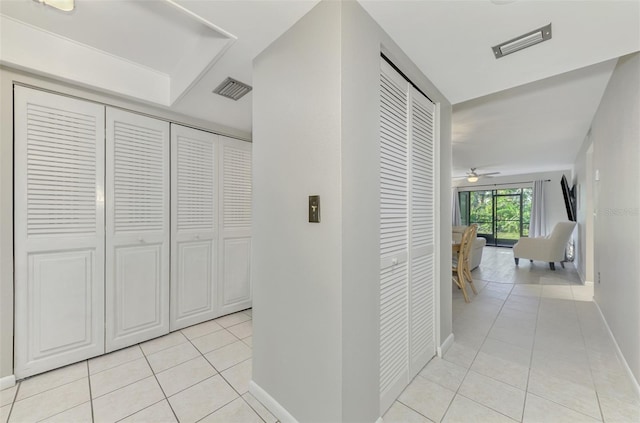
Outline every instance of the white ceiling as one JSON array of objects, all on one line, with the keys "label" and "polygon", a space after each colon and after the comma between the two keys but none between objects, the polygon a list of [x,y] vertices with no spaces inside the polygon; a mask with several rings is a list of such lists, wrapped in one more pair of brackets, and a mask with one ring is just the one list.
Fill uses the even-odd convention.
[{"label": "white ceiling", "polygon": [[[467,167],[478,167],[480,171],[498,170],[508,173],[556,168],[571,163],[585,135],[617,57],[640,50],[640,2],[611,0],[589,1],[553,1],[501,0],[445,1],[358,0],[362,5],[454,105],[453,133],[455,174],[463,174]],[[0,0],[1,28],[0,62],[169,108],[174,111],[251,132],[251,93],[236,102],[210,93],[227,75],[251,85],[252,59],[310,10],[318,0],[244,0],[228,1],[206,0],[76,0],[76,9],[68,14],[38,4],[32,0]],[[553,26],[553,40],[496,60],[490,47],[551,22]]]}]

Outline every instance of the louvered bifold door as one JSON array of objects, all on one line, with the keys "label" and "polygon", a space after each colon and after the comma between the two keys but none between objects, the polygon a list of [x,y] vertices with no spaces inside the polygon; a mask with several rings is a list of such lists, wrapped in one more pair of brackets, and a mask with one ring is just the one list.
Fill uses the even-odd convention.
[{"label": "louvered bifold door", "polygon": [[435,193],[435,150],[434,138],[435,128],[435,105],[411,86],[410,93],[410,148],[409,152],[410,162],[410,220],[409,224],[410,230],[409,241],[410,309],[410,377],[415,376],[436,353],[435,340],[435,217],[434,213]]},{"label": "louvered bifold door", "polygon": [[221,162],[220,223],[220,273],[219,294],[220,310],[221,314],[226,314],[251,307],[252,294],[250,261],[251,253],[251,223],[252,169],[251,143],[220,136]]},{"label": "louvered bifold door", "polygon": [[117,109],[107,108],[106,121],[106,172],[107,194],[106,251],[106,350],[111,351],[168,333],[169,327],[169,123]]},{"label": "louvered bifold door", "polygon": [[19,379],[104,353],[104,106],[21,87],[15,87],[14,107],[15,127],[15,189],[14,193],[15,243],[15,376]]},{"label": "louvered bifold door", "polygon": [[408,210],[408,126],[407,110],[408,104],[407,83],[383,60],[381,72],[380,99],[380,249],[381,256],[380,277],[380,383],[381,413],[383,414],[402,391],[408,382],[408,228],[409,221]]},{"label": "louvered bifold door", "polygon": [[217,317],[217,229],[216,225],[218,196],[217,179],[217,149],[218,135],[177,125],[171,124],[171,179],[172,191],[171,290],[171,330],[175,330]]}]

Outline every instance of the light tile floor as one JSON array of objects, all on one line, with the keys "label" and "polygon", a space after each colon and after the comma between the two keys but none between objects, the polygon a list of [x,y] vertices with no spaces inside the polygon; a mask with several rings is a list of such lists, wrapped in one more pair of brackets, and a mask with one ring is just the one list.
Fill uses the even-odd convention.
[{"label": "light tile floor", "polygon": [[[573,266],[551,272],[546,265],[522,260],[519,267],[514,267],[511,250],[486,247],[481,267],[473,273],[480,293],[465,304],[459,290],[453,288],[453,323],[455,342],[442,359],[436,357],[425,367],[384,416],[385,423],[466,422],[640,422],[640,402],[616,354],[614,346],[592,300],[593,287],[581,285]],[[273,423],[277,420],[247,391],[251,374],[252,318],[250,309],[184,329],[144,343],[30,378],[0,392],[0,422],[166,422]]]},{"label": "light tile floor", "polygon": [[13,387],[0,392],[0,422],[113,422],[117,421],[161,423],[165,422],[272,423],[277,421],[248,391],[252,367],[252,314],[250,309],[190,327],[150,341],[23,380]]},{"label": "light tile floor", "polygon": [[476,297],[471,293],[471,303],[465,303],[460,290],[453,288],[453,329],[455,341],[442,360],[436,357],[421,371],[384,416],[384,423],[416,422],[547,422],[554,423],[577,422],[640,422],[640,401],[616,354],[615,347],[592,299],[594,287],[581,285],[575,268],[570,264],[553,272],[543,263],[521,260],[518,267],[514,266],[512,249],[485,247],[481,267],[473,272],[479,293]]}]

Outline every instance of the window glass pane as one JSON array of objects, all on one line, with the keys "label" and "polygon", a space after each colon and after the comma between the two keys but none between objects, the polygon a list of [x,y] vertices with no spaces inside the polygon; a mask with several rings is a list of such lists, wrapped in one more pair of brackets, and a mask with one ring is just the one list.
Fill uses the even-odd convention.
[{"label": "window glass pane", "polygon": [[516,194],[520,194],[521,188],[510,188],[506,189],[498,189],[497,191],[497,195],[503,195]]},{"label": "window glass pane", "polygon": [[530,222],[531,217],[532,197],[532,188],[524,188],[522,194],[522,209],[523,231],[524,234],[524,224],[527,223],[527,236],[528,234],[528,226]]},{"label": "window glass pane", "polygon": [[470,208],[469,224],[478,223],[478,234],[485,234],[493,237],[493,191],[472,191],[469,196]]},{"label": "window glass pane", "polygon": [[461,225],[465,226],[469,224],[469,204],[468,206],[469,198],[469,192],[459,192],[459,199],[461,219]]}]

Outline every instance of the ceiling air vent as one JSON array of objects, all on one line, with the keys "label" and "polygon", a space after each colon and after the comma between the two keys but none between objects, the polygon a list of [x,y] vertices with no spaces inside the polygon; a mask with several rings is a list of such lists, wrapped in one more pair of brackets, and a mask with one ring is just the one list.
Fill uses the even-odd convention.
[{"label": "ceiling air vent", "polygon": [[228,77],[212,92],[231,99],[236,101],[252,90],[252,87],[248,85],[229,77]]},{"label": "ceiling air vent", "polygon": [[493,47],[492,48],[496,58],[500,58],[507,55],[532,46],[552,38],[551,23],[550,24],[505,42]]}]

